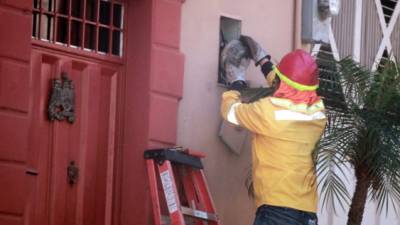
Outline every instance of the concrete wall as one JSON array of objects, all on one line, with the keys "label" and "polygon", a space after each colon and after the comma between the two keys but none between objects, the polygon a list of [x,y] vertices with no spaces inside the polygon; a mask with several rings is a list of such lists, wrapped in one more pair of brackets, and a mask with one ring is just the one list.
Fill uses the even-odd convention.
[{"label": "concrete wall", "polygon": [[120,211],[120,220],[118,224],[131,225],[150,225],[154,224],[152,216],[152,206],[150,196],[148,180],[145,163],[143,157],[143,150],[175,145],[177,132],[176,133],[178,103],[182,96],[183,64],[184,58],[179,49],[180,45],[181,10],[182,0],[137,0],[129,2],[127,10],[127,26],[128,36],[126,50],[125,70],[127,74],[124,85],[125,97],[124,114],[124,141],[122,145],[121,165],[122,182],[119,190],[121,202]]},{"label": "concrete wall", "polygon": [[[185,55],[184,85],[183,98],[180,103],[178,114],[178,144],[187,147],[206,152],[208,156],[204,161],[206,174],[213,197],[218,211],[224,224],[237,225],[252,224],[255,211],[252,200],[248,197],[245,185],[245,179],[250,171],[251,161],[249,147],[238,156],[230,152],[218,138],[218,132],[221,122],[219,111],[220,98],[223,88],[217,85],[219,41],[219,20],[222,15],[242,20],[242,33],[250,35],[260,42],[270,53],[272,57],[278,60],[286,53],[293,49],[294,41],[294,14],[295,6],[293,0],[253,0],[249,1],[237,0],[188,0],[183,4],[182,15],[181,40],[181,50]],[[262,74],[252,65],[248,77],[254,85],[261,85],[265,83]]]}]

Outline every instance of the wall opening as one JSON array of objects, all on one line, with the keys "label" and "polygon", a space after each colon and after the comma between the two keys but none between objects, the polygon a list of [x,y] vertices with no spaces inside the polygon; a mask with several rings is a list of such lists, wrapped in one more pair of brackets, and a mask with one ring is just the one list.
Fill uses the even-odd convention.
[{"label": "wall opening", "polygon": [[[233,40],[238,39],[240,38],[241,32],[241,21],[237,19],[229,18],[230,17],[221,16],[220,19],[220,27],[219,52],[219,56],[220,56],[222,51],[226,44]],[[219,60],[218,82],[218,84],[227,85],[226,79],[225,78],[225,74],[223,66]],[[220,57],[219,58],[220,61]]]}]

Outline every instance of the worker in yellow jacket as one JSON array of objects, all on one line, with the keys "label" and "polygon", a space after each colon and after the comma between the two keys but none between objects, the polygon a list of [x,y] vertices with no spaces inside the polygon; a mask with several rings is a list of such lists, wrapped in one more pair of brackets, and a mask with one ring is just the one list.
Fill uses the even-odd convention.
[{"label": "worker in yellow jacket", "polygon": [[[317,205],[318,201],[316,177],[312,153],[323,132],[326,122],[326,116],[324,112],[324,105],[321,99],[316,93],[318,85],[318,70],[316,62],[311,55],[302,50],[296,50],[284,56],[276,66],[270,61],[270,56],[250,37],[242,36],[240,42],[236,42],[237,46],[247,48],[247,52],[240,52],[234,58],[243,60],[238,65],[245,65],[248,57],[253,60],[259,65],[269,84],[275,86],[276,90],[272,96],[263,98],[253,103],[245,104],[240,101],[240,90],[247,87],[244,78],[244,67],[236,67],[228,57],[224,60],[226,68],[235,66],[236,70],[230,70],[231,84],[231,90],[224,92],[222,96],[221,111],[223,118],[229,122],[245,128],[252,132],[252,174],[255,200],[257,211],[254,225],[317,225]],[[236,71],[239,76],[234,76]]]}]

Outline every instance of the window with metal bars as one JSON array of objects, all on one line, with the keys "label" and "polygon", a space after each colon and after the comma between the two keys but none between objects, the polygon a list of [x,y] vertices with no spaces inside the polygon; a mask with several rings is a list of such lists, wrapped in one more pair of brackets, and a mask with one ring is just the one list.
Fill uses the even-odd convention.
[{"label": "window with metal bars", "polygon": [[322,45],[316,57],[316,59],[319,69],[319,89],[317,90],[318,94],[323,97],[325,105],[327,109],[333,108],[337,109],[346,107],[343,105],[344,99],[342,88],[339,81],[336,75],[337,71],[336,65],[332,62],[334,62],[334,57],[330,45]]},{"label": "window with metal bars", "polygon": [[393,14],[395,7],[397,3],[397,0],[381,0],[382,7],[386,23],[389,24],[391,18]]},{"label": "window with metal bars", "polygon": [[[384,16],[385,21],[388,26],[390,22],[394,12],[398,0],[381,0],[382,8]],[[382,70],[385,64],[388,60],[391,60],[391,56],[392,52],[388,52],[388,50],[386,47],[381,57],[378,65],[377,70]]]},{"label": "window with metal bars", "polygon": [[391,58],[386,48],[383,53],[381,59],[380,57],[379,63],[376,69],[379,71],[382,71],[387,63],[387,62],[391,60]]},{"label": "window with metal bars", "polygon": [[118,56],[122,56],[123,50],[124,20],[124,6],[121,0],[33,0],[32,23],[32,37],[39,40],[92,52],[102,54]]}]

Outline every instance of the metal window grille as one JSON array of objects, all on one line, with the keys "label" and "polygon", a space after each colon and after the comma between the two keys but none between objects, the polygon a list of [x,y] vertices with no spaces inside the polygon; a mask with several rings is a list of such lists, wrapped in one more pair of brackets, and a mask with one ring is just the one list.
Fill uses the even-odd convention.
[{"label": "metal window grille", "polygon": [[389,24],[391,18],[393,14],[395,7],[397,3],[397,0],[381,0],[382,7],[386,23]]},{"label": "metal window grille", "polygon": [[334,62],[334,58],[331,47],[330,45],[322,45],[316,57],[316,59],[319,69],[319,89],[317,90],[318,94],[323,97],[325,106],[329,109],[332,108],[338,109],[339,108],[345,108],[345,104],[343,106],[344,98],[341,86],[337,76],[336,75],[337,71],[336,67],[333,62]]},{"label": "metal window grille", "polygon": [[[392,18],[396,5],[398,1],[396,0],[381,0],[382,7],[384,18],[387,26],[390,22]],[[387,46],[382,54],[381,59],[380,57],[379,63],[377,67],[377,70],[382,70],[385,64],[388,60],[391,60],[391,58],[390,54],[393,54],[393,52],[388,52]]]},{"label": "metal window grille", "polygon": [[124,20],[124,6],[121,0],[33,0],[32,21],[32,37],[35,39],[69,47],[106,55],[122,56],[123,50]]}]

